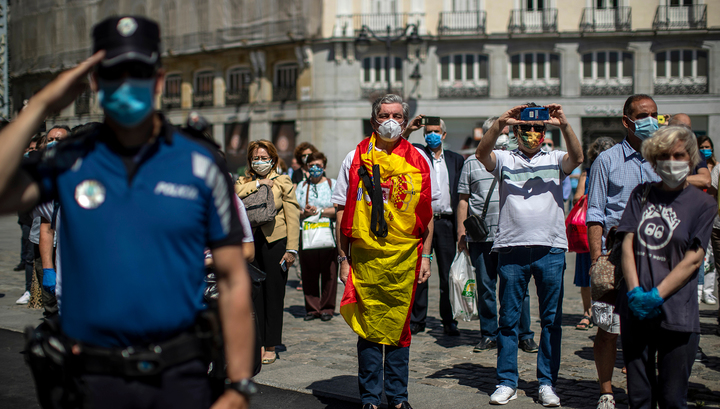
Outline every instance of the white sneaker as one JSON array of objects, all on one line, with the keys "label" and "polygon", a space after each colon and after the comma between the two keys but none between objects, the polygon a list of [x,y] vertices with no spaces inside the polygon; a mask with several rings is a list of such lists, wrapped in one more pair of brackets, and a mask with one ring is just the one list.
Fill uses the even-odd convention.
[{"label": "white sneaker", "polygon": [[29,291],[25,291],[21,297],[16,301],[16,304],[28,304],[29,301],[31,297],[31,295]]},{"label": "white sneaker", "polygon": [[542,405],[546,407],[560,407],[560,400],[554,390],[552,386],[548,385],[541,385],[539,389],[539,400]]},{"label": "white sneaker", "polygon": [[500,385],[496,387],[496,391],[492,394],[490,400],[490,404],[494,404],[501,405],[507,404],[510,400],[514,400],[517,398],[517,394],[516,389],[504,385]]},{"label": "white sneaker", "polygon": [[718,302],[717,301],[716,297],[712,294],[711,290],[705,290],[703,293],[703,302],[706,304],[710,305],[714,305]]},{"label": "white sneaker", "polygon": [[598,401],[597,408],[598,409],[615,409],[615,405],[614,396],[611,394],[602,394]]}]

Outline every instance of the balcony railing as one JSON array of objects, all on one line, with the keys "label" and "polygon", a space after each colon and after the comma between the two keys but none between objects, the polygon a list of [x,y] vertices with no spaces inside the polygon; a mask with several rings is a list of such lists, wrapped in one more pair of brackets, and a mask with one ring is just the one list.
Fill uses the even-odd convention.
[{"label": "balcony railing", "polygon": [[489,87],[487,83],[477,84],[467,84],[457,83],[459,84],[447,85],[442,85],[438,87],[439,94],[439,98],[444,99],[467,99],[484,98],[489,96]]},{"label": "balcony railing", "polygon": [[297,90],[296,86],[273,86],[273,101],[283,101],[281,102],[290,101],[297,101]]},{"label": "balcony railing", "polygon": [[708,78],[704,76],[699,77],[685,77],[681,78],[677,77],[673,78],[655,78],[654,83],[654,93],[657,95],[677,95],[700,94],[704,94],[708,93]]},{"label": "balcony railing", "polygon": [[249,90],[245,89],[234,91],[228,91],[226,95],[226,105],[234,105],[247,104],[249,101]]},{"label": "balcony railing", "polygon": [[586,96],[601,96],[624,95],[628,95],[633,93],[633,79],[631,78],[589,79],[583,79],[581,82],[581,95]]},{"label": "balcony railing", "polygon": [[509,85],[509,97],[535,97],[556,96],[560,96],[560,80],[555,78],[543,80],[512,80]]},{"label": "balcony railing", "polygon": [[360,31],[363,26],[367,26],[373,31],[381,35],[386,32],[389,26],[392,34],[397,34],[403,32],[408,24],[415,24],[418,28],[419,34],[425,34],[424,23],[425,13],[393,13],[383,14],[378,13],[374,14],[336,15],[335,37],[354,37],[356,32]]},{"label": "balcony railing", "polygon": [[213,94],[211,93],[208,93],[204,94],[199,94],[193,95],[193,107],[197,108],[213,106]]},{"label": "balcony railing", "polygon": [[438,30],[438,35],[465,35],[484,34],[486,25],[486,12],[481,10],[476,11],[441,12],[439,21]]},{"label": "balcony railing", "polygon": [[689,6],[658,6],[653,24],[653,29],[658,30],[696,29],[703,29],[707,27],[707,4],[696,4]]},{"label": "balcony railing", "polygon": [[[361,98],[368,100],[373,101],[378,98],[387,94],[387,82],[379,82],[377,83],[369,83],[361,84]],[[402,82],[393,81],[390,93],[402,96],[403,95],[403,86]]]},{"label": "balcony railing", "polygon": [[580,30],[584,32],[593,31],[627,31],[631,30],[631,7],[620,7],[616,8],[599,9],[591,8],[584,9],[580,25]]},{"label": "balcony railing", "polygon": [[173,95],[165,96],[166,95],[162,96],[162,105],[163,109],[168,110],[173,109],[177,109],[181,107],[181,96],[179,95]]},{"label": "balcony railing", "polygon": [[553,32],[557,32],[557,9],[530,10],[520,9],[512,10],[510,21],[508,27],[508,31],[514,33],[530,33]]}]

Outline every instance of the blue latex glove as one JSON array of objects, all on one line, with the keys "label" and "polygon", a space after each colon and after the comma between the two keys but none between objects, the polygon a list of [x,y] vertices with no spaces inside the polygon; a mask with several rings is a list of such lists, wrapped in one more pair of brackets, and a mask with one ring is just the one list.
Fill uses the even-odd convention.
[{"label": "blue latex glove", "polygon": [[628,301],[628,305],[633,314],[641,318],[638,312],[638,308],[641,307],[641,299],[639,296],[644,293],[643,289],[639,286],[637,286],[627,293]]},{"label": "blue latex glove", "polygon": [[660,308],[664,301],[659,295],[657,288],[653,288],[652,290],[645,292],[641,290],[637,291],[633,288],[632,301],[630,301],[631,296],[628,292],[629,303],[628,303],[631,310],[638,318],[642,320],[652,318],[659,316],[662,312]]},{"label": "blue latex glove", "polygon": [[56,282],[56,273],[55,269],[51,268],[43,268],[43,280],[42,285],[45,290],[55,296]]}]

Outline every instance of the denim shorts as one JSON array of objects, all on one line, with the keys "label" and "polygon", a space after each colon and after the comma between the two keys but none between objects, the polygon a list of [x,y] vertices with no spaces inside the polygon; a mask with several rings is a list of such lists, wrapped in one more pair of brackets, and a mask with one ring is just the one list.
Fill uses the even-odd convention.
[{"label": "denim shorts", "polygon": [[599,301],[593,301],[591,310],[592,312],[592,319],[595,325],[607,332],[613,334],[620,334],[620,315],[614,312],[615,307],[611,304]]}]

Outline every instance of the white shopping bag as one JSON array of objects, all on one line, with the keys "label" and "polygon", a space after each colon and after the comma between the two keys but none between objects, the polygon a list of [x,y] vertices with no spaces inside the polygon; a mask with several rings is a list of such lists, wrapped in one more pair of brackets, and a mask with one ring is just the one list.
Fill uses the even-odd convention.
[{"label": "white shopping bag", "polygon": [[454,319],[461,319],[464,321],[470,321],[474,318],[478,317],[476,284],[475,272],[470,258],[466,252],[457,252],[451,267],[449,275],[450,287],[450,298]]}]

